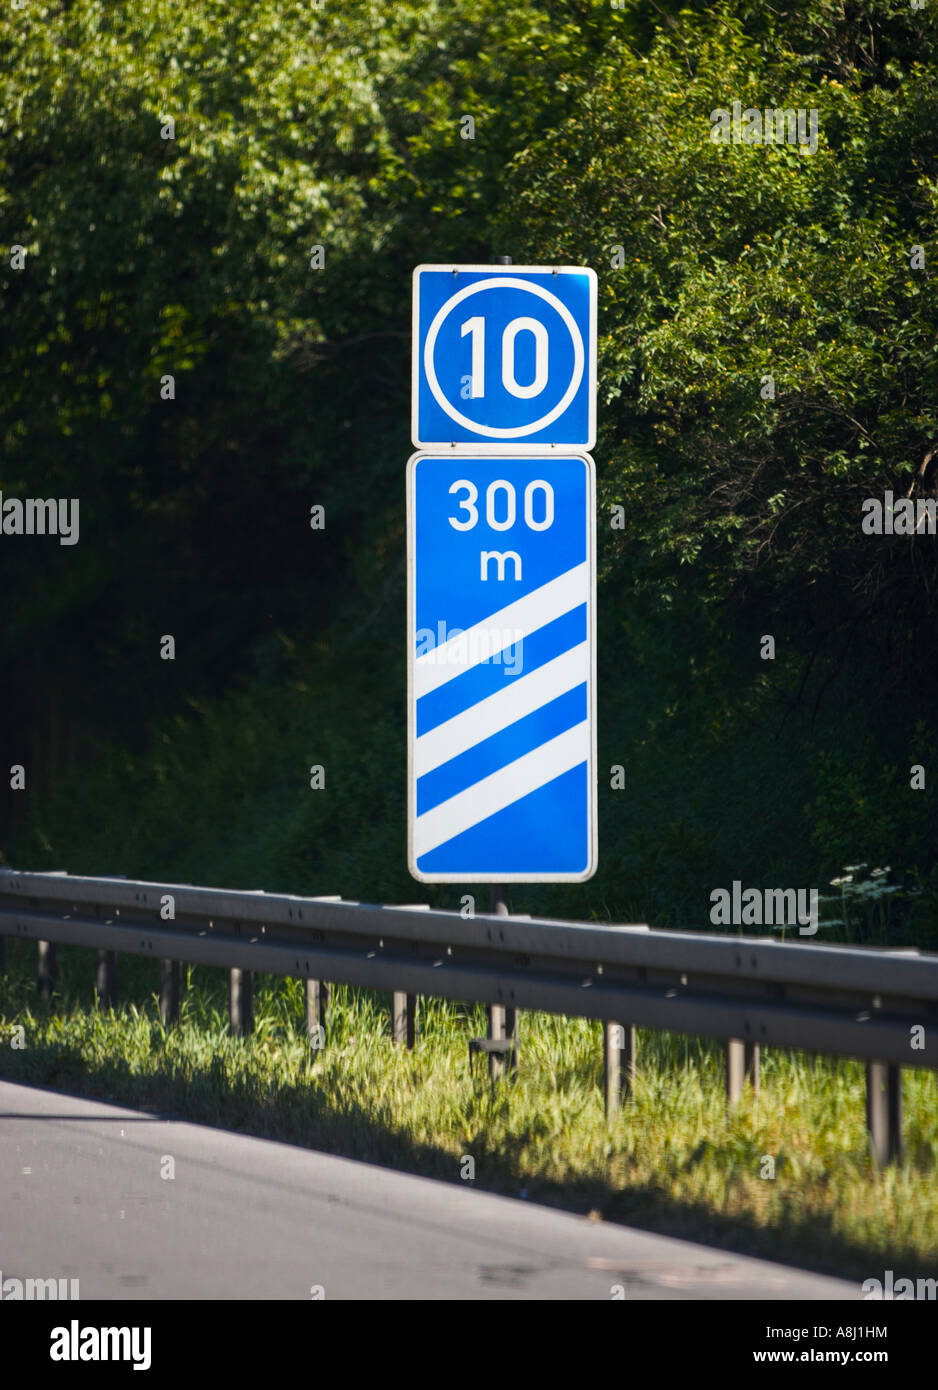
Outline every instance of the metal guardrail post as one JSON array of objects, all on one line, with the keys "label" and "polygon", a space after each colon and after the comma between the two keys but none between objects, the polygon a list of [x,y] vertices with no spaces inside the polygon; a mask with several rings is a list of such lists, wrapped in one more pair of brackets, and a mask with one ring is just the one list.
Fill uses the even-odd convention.
[{"label": "metal guardrail post", "polygon": [[306,1024],[308,1039],[312,1042],[325,1036],[326,1018],[329,996],[329,985],[319,980],[307,978],[305,984]]},{"label": "metal guardrail post", "polygon": [[[487,1009],[488,1015],[488,1040],[494,1042],[506,1042],[509,1036],[514,1037],[517,1026],[516,1010],[499,1004],[489,1004]],[[505,884],[492,885],[490,910],[492,914],[501,917],[509,917]],[[493,1051],[488,1054],[490,1080],[495,1082],[505,1075],[505,1057],[500,1051]],[[512,1056],[516,1061],[517,1050]]]},{"label": "metal guardrail post", "polygon": [[98,949],[96,953],[95,974],[95,989],[97,1006],[104,1009],[113,1008],[116,1002],[116,952],[108,949]]},{"label": "metal guardrail post", "polygon": [[392,1039],[397,1044],[403,1044],[409,1049],[414,1049],[416,1038],[416,1022],[417,996],[401,991],[392,991]]},{"label": "metal guardrail post", "polygon": [[606,1021],[604,1025],[604,1105],[607,1118],[612,1118],[618,1111],[621,1099],[632,1094],[635,1079],[637,1038],[635,1027]]},{"label": "metal guardrail post", "polygon": [[620,1044],[621,1040],[620,1025],[606,1021],[603,1026],[604,1035],[603,1042],[604,1108],[607,1118],[611,1118],[619,1109],[621,1079],[620,1064]]},{"label": "metal guardrail post", "polygon": [[726,1090],[727,1102],[730,1107],[735,1106],[741,1098],[745,1075],[745,1043],[739,1039],[728,1039],[726,1045]]},{"label": "metal guardrail post", "polygon": [[160,1012],[163,1024],[166,1028],[178,1023],[181,989],[181,962],[163,958],[160,962],[160,991],[159,996]]},{"label": "metal guardrail post", "polygon": [[739,1039],[728,1039],[726,1045],[726,1087],[727,1103],[731,1108],[741,1100],[743,1088],[747,1080],[751,1083],[754,1093],[758,1093],[760,1077],[759,1045]]},{"label": "metal guardrail post", "polygon": [[895,1161],[901,1161],[902,1151],[902,1071],[898,1066],[875,1061],[867,1063],[866,1076],[867,1096],[866,1105],[867,1121],[874,1162],[877,1168],[882,1168]]},{"label": "metal guardrail post", "polygon": [[229,971],[229,1009],[230,1031],[233,1036],[244,1036],[252,1034],[254,1025],[253,996],[253,987],[254,981],[253,972],[232,967]]},{"label": "metal guardrail post", "polygon": [[40,997],[44,999],[51,998],[58,976],[57,943],[39,940],[37,944],[38,952],[37,975],[37,987]]},{"label": "metal guardrail post", "polygon": [[[496,1004],[489,1004],[487,1008],[488,1016],[488,1025],[487,1034],[489,1041],[500,1042],[507,1040],[506,1013],[504,1006]],[[503,1058],[499,1052],[489,1052],[489,1069],[491,1081],[496,1081],[502,1077],[504,1073]]]}]

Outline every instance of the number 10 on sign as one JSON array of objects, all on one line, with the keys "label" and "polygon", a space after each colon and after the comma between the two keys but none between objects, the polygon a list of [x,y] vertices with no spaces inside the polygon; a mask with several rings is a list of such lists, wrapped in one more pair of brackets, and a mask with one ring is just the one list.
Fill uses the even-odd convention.
[{"label": "number 10 on sign", "polygon": [[572,453],[591,449],[595,436],[596,358],[596,275],[589,267],[558,267],[422,266],[414,271],[412,440],[419,449],[445,447],[463,451],[537,454],[546,449]]}]

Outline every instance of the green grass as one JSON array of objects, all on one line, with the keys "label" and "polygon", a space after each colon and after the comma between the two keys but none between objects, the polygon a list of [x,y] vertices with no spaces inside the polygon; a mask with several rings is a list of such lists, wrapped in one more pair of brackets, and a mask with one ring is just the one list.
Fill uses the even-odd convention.
[{"label": "green grass", "polygon": [[[38,1001],[34,990],[35,946],[7,942],[7,973],[0,990],[0,1073],[9,1079],[58,1087],[456,1181],[464,1155],[475,1160],[475,1182],[482,1187],[860,1279],[890,1267],[907,1276],[934,1275],[938,1257],[938,1077],[923,1071],[906,1071],[904,1164],[878,1174],[872,1167],[864,1119],[863,1065],[770,1050],[763,1055],[762,1090],[728,1114],[724,1103],[722,1053],[715,1043],[639,1031],[639,1073],[634,1098],[610,1124],[602,1113],[600,1024],[527,1012],[520,1017],[521,1067],[517,1081],[492,1087],[478,1062],[470,1076],[466,1039],[484,1032],[483,1009],[422,999],[419,1042],[413,1053],[390,1043],[387,997],[341,987],[333,990],[325,1048],[311,1052],[304,1036],[302,983],[259,977],[252,1038],[229,1038],[224,974],[218,970],[190,969],[178,1026],[164,1030],[156,1006],[153,963],[119,957],[120,1008],[101,1013],[93,1003],[91,952],[61,947],[59,990],[49,1005]],[[16,1023],[25,1026],[25,1050],[12,1049],[7,1042]],[[765,1155],[775,1158],[775,1179],[761,1177]]]}]

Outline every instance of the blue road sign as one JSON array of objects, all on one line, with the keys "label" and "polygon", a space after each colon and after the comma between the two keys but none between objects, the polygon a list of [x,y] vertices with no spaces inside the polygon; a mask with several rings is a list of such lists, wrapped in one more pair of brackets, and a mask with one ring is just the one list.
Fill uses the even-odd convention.
[{"label": "blue road sign", "polygon": [[408,463],[408,697],[409,869],[420,881],[583,881],[596,868],[595,743],[595,552],[594,465],[590,456],[506,457],[453,455],[415,454]]},{"label": "blue road sign", "polygon": [[594,271],[585,267],[446,266],[422,265],[414,270],[412,438],[418,450],[453,446],[466,452],[544,453],[545,448],[574,452],[592,449],[595,441],[597,279]]}]

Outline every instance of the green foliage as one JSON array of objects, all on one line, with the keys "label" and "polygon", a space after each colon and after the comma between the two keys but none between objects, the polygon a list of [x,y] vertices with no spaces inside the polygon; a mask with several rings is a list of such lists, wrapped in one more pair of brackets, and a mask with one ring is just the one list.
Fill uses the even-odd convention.
[{"label": "green foliage", "polygon": [[[623,46],[609,52],[569,120],[514,159],[504,217],[528,255],[551,261],[588,261],[602,272],[603,496],[626,503],[631,528],[619,562],[666,585],[689,566],[704,597],[755,587],[768,605],[807,606],[808,633],[845,628],[874,609],[873,627],[901,629],[903,652],[930,689],[934,665],[924,648],[937,616],[921,575],[935,575],[935,547],[927,536],[872,544],[859,530],[861,499],[935,480],[929,460],[938,431],[934,326],[938,318],[934,272],[910,270],[910,247],[926,240],[934,223],[936,188],[930,124],[938,99],[934,20],[921,21],[918,60],[894,61],[874,86],[836,60],[805,56],[799,17],[777,18],[777,31],[752,38],[728,11],[665,29],[645,55]],[[711,111],[741,106],[817,109],[818,151],[791,144],[720,144],[711,140]],[[892,41],[920,21],[903,15],[878,23]],[[774,377],[774,399],[760,393],[766,375]]]},{"label": "green foliage", "polygon": [[[909,883],[934,876],[933,793],[909,791],[905,769],[933,744],[938,577],[934,537],[864,537],[858,524],[863,497],[936,492],[935,220],[936,17],[891,0],[802,0],[781,12],[758,4],[459,0],[454,4],[302,3],[142,0],[129,7],[82,0],[0,13],[0,249],[28,247],[24,272],[1,255],[0,491],[82,499],[82,543],[31,549],[0,537],[1,767],[28,760],[31,792],[0,807],[6,858],[29,864],[386,897],[406,894],[403,813],[403,466],[407,453],[410,270],[422,260],[588,261],[600,271],[600,875],[588,887],[525,890],[525,909],[696,925],[717,883],[828,883],[846,861],[889,862]],[[710,112],[734,103],[818,109],[818,147],[716,145]],[[932,930],[935,898],[923,893],[913,932]],[[308,766],[326,764],[328,793],[308,789]],[[626,766],[627,790],[612,792],[604,768]],[[602,524],[614,502],[625,506],[626,531]],[[157,659],[162,634],[176,636],[176,662]],[[326,530],[309,531],[310,505],[326,506]],[[777,638],[776,661],[757,658],[763,633]],[[911,246],[926,246],[925,270],[910,269]],[[175,400],[160,399],[164,376],[175,377]]]},{"label": "green foliage", "polygon": [[[877,765],[876,751],[866,742],[822,751],[818,756],[817,798],[805,811],[813,828],[813,837],[827,861],[842,865],[849,859],[863,859],[868,863],[883,859],[910,864],[925,864],[933,851],[936,804],[934,788],[927,783],[923,789],[910,791],[910,767],[897,767],[895,763]],[[921,724],[911,742],[909,764],[922,766],[927,754],[925,747],[925,726]]]}]

